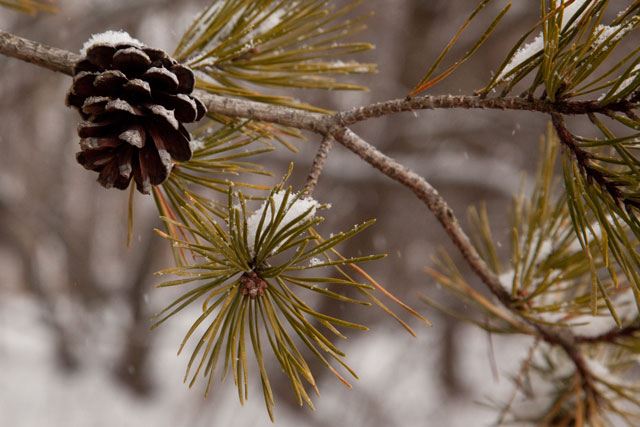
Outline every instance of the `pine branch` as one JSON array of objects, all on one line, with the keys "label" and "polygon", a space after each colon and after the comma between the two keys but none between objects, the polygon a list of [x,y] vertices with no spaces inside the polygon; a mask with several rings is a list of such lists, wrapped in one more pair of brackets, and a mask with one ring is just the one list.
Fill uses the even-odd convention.
[{"label": "pine branch", "polygon": [[[339,112],[332,115],[305,111],[295,108],[278,106],[242,99],[213,95],[203,91],[198,91],[198,96],[207,106],[210,112],[235,117],[248,118],[312,131],[318,133],[326,133],[328,127],[336,125],[344,126],[368,119],[404,112],[426,109],[493,109],[526,111],[572,115],[581,115],[593,113],[610,114],[614,112],[629,112],[638,105],[626,100],[622,100],[602,106],[595,101],[551,101],[547,99],[539,99],[515,97],[485,98],[481,96],[453,96],[449,95],[435,96],[428,95],[411,98],[396,99]],[[73,65],[82,57],[77,54],[16,36],[0,30],[0,54],[16,58],[55,71],[72,76]]]},{"label": "pine branch", "polygon": [[82,57],[71,52],[46,45],[16,36],[8,32],[0,31],[0,54],[16,58],[63,74],[72,75],[72,71],[73,65]]},{"label": "pine branch", "polygon": [[[561,114],[583,114],[621,112],[628,112],[635,105],[625,100],[601,106],[594,101],[551,101],[544,99],[518,98],[485,98],[477,96],[424,96],[407,99],[392,100],[333,114],[311,112],[289,107],[278,106],[242,99],[224,97],[201,92],[197,94],[207,106],[210,113],[239,118],[247,118],[311,131],[324,136],[325,143],[333,138],[387,176],[409,188],[428,208],[436,217],[473,270],[505,308],[522,319],[518,302],[502,286],[499,279],[481,257],[460,225],[452,210],[436,189],[422,177],[381,152],[345,126],[355,122],[400,112],[422,109],[450,108],[520,110],[552,114],[557,123]],[[73,53],[47,46],[0,31],[0,53],[56,71],[71,75],[73,66],[80,57]],[[528,320],[533,329],[526,332],[538,335],[549,344],[561,347],[572,361],[580,377],[582,387],[587,396],[595,396],[592,374],[589,370],[578,344],[586,341],[581,337],[576,337],[568,330],[544,325]],[[320,164],[325,152],[321,149],[316,159]],[[313,170],[321,171],[321,165]]]},{"label": "pine branch", "polygon": [[391,100],[353,109],[335,114],[340,124],[347,125],[369,119],[402,112],[408,112],[425,109],[449,109],[453,108],[472,109],[491,109],[529,111],[544,113],[557,113],[569,115],[581,115],[593,113],[608,114],[612,112],[628,112],[636,105],[626,100],[621,100],[601,107],[596,101],[551,101],[547,99],[541,99],[514,97],[487,98],[480,96],[432,96],[428,95],[416,97]]}]

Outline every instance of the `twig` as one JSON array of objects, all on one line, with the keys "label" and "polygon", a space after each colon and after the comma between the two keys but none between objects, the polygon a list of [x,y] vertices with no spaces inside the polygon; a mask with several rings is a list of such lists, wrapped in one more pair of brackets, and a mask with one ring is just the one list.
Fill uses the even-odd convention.
[{"label": "twig", "polygon": [[615,327],[608,331],[599,335],[595,336],[576,336],[575,338],[577,343],[588,343],[592,344],[597,343],[614,342],[620,339],[627,338],[632,338],[635,336],[640,336],[640,324],[636,323],[622,328]]},{"label": "twig", "polygon": [[332,147],[335,140],[332,135],[325,135],[316,154],[307,178],[306,191],[309,196],[312,194],[323,169],[325,161]]},{"label": "twig", "polygon": [[612,181],[600,170],[593,166],[593,155],[579,146],[575,138],[566,126],[563,116],[558,113],[551,113],[553,127],[561,142],[569,149],[576,159],[578,164],[590,182],[595,181],[601,188],[605,190],[618,205],[627,204],[635,205],[636,202],[626,197],[619,187],[621,183]]},{"label": "twig", "polygon": [[634,104],[626,100],[622,100],[600,107],[596,101],[560,101],[552,102],[546,99],[535,99],[516,97],[485,98],[477,96],[433,96],[427,95],[408,99],[406,98],[386,101],[341,112],[336,114],[336,119],[340,125],[348,125],[365,120],[395,113],[426,109],[491,109],[528,111],[544,113],[557,113],[571,115],[581,115],[591,113],[600,113],[605,114],[616,111],[626,112],[634,108]]},{"label": "twig", "polygon": [[347,128],[343,127],[336,127],[330,131],[337,141],[384,174],[407,187],[422,201],[426,204],[428,208],[437,218],[449,236],[472,268],[488,287],[495,296],[505,305],[509,307],[513,306],[513,301],[510,295],[502,286],[497,276],[488,266],[480,256],[459,224],[452,210],[436,189],[432,186],[421,176],[382,153]]},{"label": "twig", "polygon": [[506,405],[502,410],[499,417],[496,422],[496,425],[500,425],[503,424],[504,420],[516,397],[518,392],[521,388],[526,375],[529,369],[535,353],[540,343],[540,339],[536,339],[534,343],[529,350],[529,354],[527,358],[522,363],[518,374],[515,378],[515,386],[513,391]]}]

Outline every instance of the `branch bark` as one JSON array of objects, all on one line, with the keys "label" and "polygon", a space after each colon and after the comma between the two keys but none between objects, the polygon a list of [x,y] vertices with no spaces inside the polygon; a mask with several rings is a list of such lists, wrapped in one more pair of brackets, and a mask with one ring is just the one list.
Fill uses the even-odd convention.
[{"label": "branch bark", "polygon": [[72,70],[73,66],[80,58],[80,56],[71,52],[53,47],[41,44],[37,42],[19,37],[7,32],[0,31],[0,54],[16,58],[63,74],[72,75]]}]

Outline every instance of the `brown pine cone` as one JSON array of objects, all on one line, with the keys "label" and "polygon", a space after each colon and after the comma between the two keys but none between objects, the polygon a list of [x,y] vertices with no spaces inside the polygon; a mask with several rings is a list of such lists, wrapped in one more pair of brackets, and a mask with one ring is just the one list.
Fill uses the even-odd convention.
[{"label": "brown pine cone", "polygon": [[67,105],[77,108],[84,121],[78,125],[81,151],[75,157],[85,168],[99,173],[98,182],[105,187],[127,188],[133,176],[138,191],[149,195],[152,185],[161,185],[168,177],[174,161],[184,162],[191,158],[190,135],[182,124],[200,120],[206,112],[204,104],[197,98],[191,95],[195,81],[193,73],[189,68],[178,63],[161,50],[142,46],[132,39],[111,44],[102,42],[94,43],[87,47],[85,57],[75,65],[73,82],[66,98]]}]

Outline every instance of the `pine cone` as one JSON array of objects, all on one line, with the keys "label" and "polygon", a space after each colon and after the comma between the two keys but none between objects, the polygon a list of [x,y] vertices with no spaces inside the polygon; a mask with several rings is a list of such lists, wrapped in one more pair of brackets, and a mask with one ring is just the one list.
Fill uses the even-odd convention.
[{"label": "pine cone", "polygon": [[127,189],[133,176],[138,191],[149,195],[152,185],[162,184],[168,177],[173,165],[173,160],[181,162],[188,161],[192,155],[189,132],[181,124],[200,120],[206,112],[204,104],[191,94],[195,81],[193,73],[189,68],[176,62],[163,51],[125,41],[114,44],[100,42],[90,45],[86,50],[86,56],[75,65],[73,82],[66,98],[67,105],[77,108],[84,121],[78,125],[81,151],[76,156],[78,162],[86,168],[99,173],[98,182],[107,188]]}]

